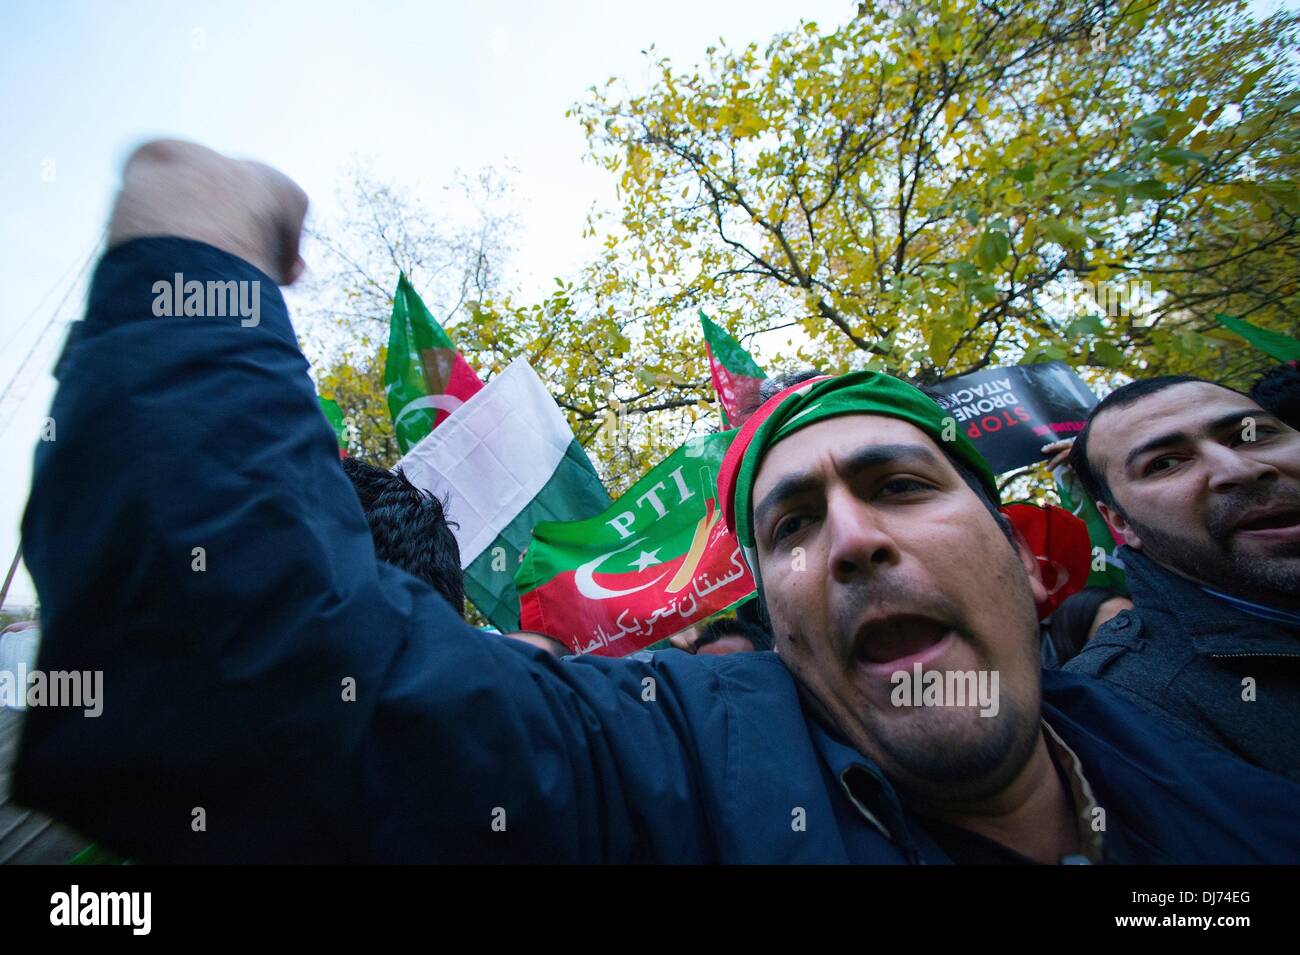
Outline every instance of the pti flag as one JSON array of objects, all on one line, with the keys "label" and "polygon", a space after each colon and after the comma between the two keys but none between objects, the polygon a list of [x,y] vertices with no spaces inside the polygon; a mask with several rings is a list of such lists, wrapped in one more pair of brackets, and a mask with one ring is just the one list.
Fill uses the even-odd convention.
[{"label": "pti flag", "polygon": [[1074,435],[1083,430],[1089,411],[1098,401],[1086,384],[1064,362],[1052,362],[987,369],[937,382],[923,388],[969,437],[996,475],[1043,460],[1042,445]]},{"label": "pti flag", "polygon": [[457,412],[404,456],[398,466],[413,484],[443,499],[458,543],[468,599],[503,633],[519,629],[519,601],[514,576],[535,524],[545,521],[571,521],[589,517],[609,507],[610,499],[586,455],[569,428],[566,419],[525,358],[518,358],[461,406]]},{"label": "pti flag", "polygon": [[748,416],[758,405],[758,389],[766,374],[732,336],[712,321],[701,310],[700,317],[703,328],[713,384],[722,406],[722,421],[724,430],[741,427]]},{"label": "pti flag", "polygon": [[756,589],[736,539],[721,520],[716,489],[718,466],[737,432],[729,431],[693,438],[648,473],[607,510],[597,516],[579,522],[538,524],[517,576],[523,628],[551,635],[580,653],[619,657],[643,648],[746,599]]},{"label": "pti flag", "polygon": [[385,390],[398,445],[405,454],[482,387],[481,381],[428,310],[405,276],[401,273],[394,300],[384,377]]}]

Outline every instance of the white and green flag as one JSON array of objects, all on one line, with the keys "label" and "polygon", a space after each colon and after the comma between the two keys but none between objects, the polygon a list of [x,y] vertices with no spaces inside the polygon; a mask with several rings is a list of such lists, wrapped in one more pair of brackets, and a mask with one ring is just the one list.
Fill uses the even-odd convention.
[{"label": "white and green flag", "polygon": [[513,578],[534,526],[543,521],[575,521],[597,515],[611,504],[596,472],[552,397],[525,358],[518,358],[403,456],[398,466],[412,483],[444,500],[460,550],[467,597],[503,633],[519,628],[519,599]]}]

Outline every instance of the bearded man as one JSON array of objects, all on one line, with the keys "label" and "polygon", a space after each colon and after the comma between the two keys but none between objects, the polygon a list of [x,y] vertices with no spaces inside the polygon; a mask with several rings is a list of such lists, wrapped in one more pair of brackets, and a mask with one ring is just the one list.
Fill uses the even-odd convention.
[{"label": "bearded man", "polygon": [[[432,586],[378,559],[360,503],[342,470],[279,291],[303,270],[297,251],[307,197],[282,174],[183,142],[146,144],[129,159],[86,313],[63,354],[54,409],[60,440],[39,446],[22,539],[41,598],[43,669],[102,669],[105,702],[96,720],[55,708],[33,709],[26,723],[13,794],[138,861],[1087,862],[1300,862],[1299,786],[1203,745],[1089,678],[1038,670],[1036,562],[998,513],[996,483],[978,454],[931,400],[901,380],[866,372],[796,385],[769,398],[736,436],[719,477],[719,499],[757,577],[778,652],[561,659],[522,640],[483,639]],[[152,287],[182,273],[187,280],[260,283],[259,323],[221,315],[155,316]],[[192,828],[194,807],[204,807],[206,827]],[[892,700],[900,678],[919,682]]]},{"label": "bearded man", "polygon": [[1248,396],[1217,384],[1185,375],[1136,381],[1113,392],[1095,408],[1071,452],[1070,463],[1117,537],[1134,608],[1110,619],[1065,669],[1100,678],[1144,707],[1206,741],[1252,763],[1300,781],[1300,509],[1300,433]]}]

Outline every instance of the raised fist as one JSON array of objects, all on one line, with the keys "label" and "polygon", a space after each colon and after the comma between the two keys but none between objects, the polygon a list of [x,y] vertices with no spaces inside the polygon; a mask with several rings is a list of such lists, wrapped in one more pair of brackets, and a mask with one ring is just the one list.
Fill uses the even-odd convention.
[{"label": "raised fist", "polygon": [[261,163],[232,159],[200,145],[176,140],[156,140],[138,147],[125,164],[122,184],[110,218],[108,244],[110,249],[131,239],[152,236],[172,236],[202,241],[245,259],[284,285],[293,283],[305,268],[299,253],[299,241],[309,201],[304,191],[283,173]]}]

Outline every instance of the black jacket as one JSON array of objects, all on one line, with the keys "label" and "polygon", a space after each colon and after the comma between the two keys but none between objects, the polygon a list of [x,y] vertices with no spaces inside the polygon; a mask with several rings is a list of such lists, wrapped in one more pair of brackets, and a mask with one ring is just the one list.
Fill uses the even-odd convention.
[{"label": "black jacket", "polygon": [[1102,626],[1080,654],[1065,665],[1064,670],[1099,677],[1143,706],[1162,714],[1189,732],[1258,766],[1300,781],[1300,629],[1251,615],[1236,608],[1129,548],[1121,549],[1135,609],[1120,614]]}]

